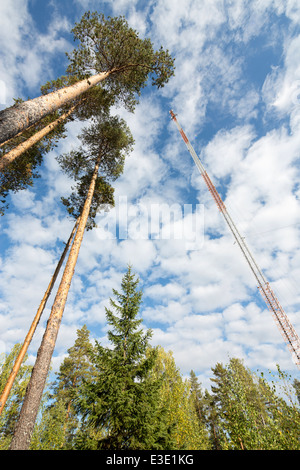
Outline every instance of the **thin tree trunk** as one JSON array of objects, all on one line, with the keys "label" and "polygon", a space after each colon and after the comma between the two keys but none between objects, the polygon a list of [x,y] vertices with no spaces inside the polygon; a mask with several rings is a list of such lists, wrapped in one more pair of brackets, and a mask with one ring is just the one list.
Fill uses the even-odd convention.
[{"label": "thin tree trunk", "polygon": [[74,84],[52,92],[46,95],[40,96],[31,100],[26,101],[5,109],[0,112],[0,143],[4,142],[21,132],[40,120],[47,115],[55,111],[72,100],[76,98],[106,78],[116,70],[104,72],[92,76],[87,79],[82,80]]},{"label": "thin tree trunk", "polygon": [[24,131],[27,130],[32,129],[30,128],[34,127],[34,124],[28,127],[28,128],[21,131],[16,135],[13,137],[5,141],[0,144],[0,148],[4,146],[4,145],[8,143],[15,138],[18,137],[23,134]]},{"label": "thin tree trunk", "polygon": [[18,157],[22,155],[24,152],[28,150],[39,141],[48,134],[57,126],[71,115],[78,105],[72,106],[69,110],[54,121],[35,133],[35,134],[23,142],[3,156],[0,160],[0,171],[12,162]]},{"label": "thin tree trunk", "polygon": [[80,217],[80,221],[77,230],[64,271],[53,305],[44,335],[40,346],[22,407],[21,412],[14,434],[11,444],[10,450],[26,450],[29,448],[32,434],[50,366],[51,361],[64,309],[69,291],[77,260],[92,202],[100,161],[100,156],[94,170],[86,200]]},{"label": "thin tree trunk", "polygon": [[66,245],[59,261],[46,291],[38,309],[34,319],[28,332],[21,349],[15,362],[13,368],[0,398],[0,415],[6,402],[14,382],[29,346],[37,326],[39,322],[45,307],[62,265],[70,246],[79,221],[79,217],[75,224],[68,241]]}]

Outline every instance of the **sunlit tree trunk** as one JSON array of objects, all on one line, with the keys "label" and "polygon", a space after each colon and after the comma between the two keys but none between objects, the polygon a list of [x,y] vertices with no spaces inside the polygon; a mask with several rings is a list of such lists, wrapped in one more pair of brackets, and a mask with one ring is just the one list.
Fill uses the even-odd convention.
[{"label": "sunlit tree trunk", "polygon": [[0,398],[0,415],[5,405],[9,395],[15,379],[18,373],[27,351],[38,324],[42,315],[48,299],[52,291],[54,285],[72,241],[75,232],[79,221],[79,219],[77,219],[68,241],[65,247],[57,266],[42,300],[27,335],[21,348],[10,375]]},{"label": "sunlit tree trunk", "polygon": [[95,188],[100,162],[100,157],[99,157],[94,170],[86,200],[81,215],[77,230],[64,271],[53,305],[47,325],[37,356],[35,366],[34,366],[21,411],[19,420],[16,427],[10,448],[10,450],[27,450],[30,445],[31,438],[49,370],[52,357],[63,313],[75,268],[86,225],[88,218]]},{"label": "sunlit tree trunk", "polygon": [[47,135],[56,127],[70,116],[77,106],[77,104],[69,109],[66,113],[62,114],[59,118],[47,125],[25,141],[20,144],[16,147],[3,156],[0,160],[0,170],[1,170],[14,161],[17,157],[21,156],[24,152],[28,150],[34,145]]},{"label": "sunlit tree trunk", "polygon": [[109,76],[113,71],[107,71],[92,76],[87,79],[82,80],[72,85],[52,92],[46,95],[42,95],[38,97],[5,109],[0,112],[0,144],[15,136],[20,132],[26,129],[47,115],[57,110],[66,104],[79,96]]}]

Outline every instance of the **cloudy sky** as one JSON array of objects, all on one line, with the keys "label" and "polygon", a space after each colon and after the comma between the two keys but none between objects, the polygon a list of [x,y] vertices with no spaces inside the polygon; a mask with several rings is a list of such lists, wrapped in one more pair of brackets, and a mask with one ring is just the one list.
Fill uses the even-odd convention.
[{"label": "cloudy sky", "polygon": [[[300,334],[300,185],[299,163],[300,147],[300,3],[296,0],[1,0],[0,7],[0,99],[2,109],[13,103],[13,97],[32,98],[39,95],[40,85],[64,73],[67,62],[65,53],[75,47],[70,29],[88,8],[113,16],[123,15],[142,37],[150,37],[157,49],[162,45],[176,58],[176,74],[162,91],[149,87],[144,90],[134,115],[120,109],[114,111],[126,119],[135,139],[135,149],[126,161],[124,175],[115,183],[116,209],[97,218],[98,227],[85,235],[58,338],[53,365],[57,367],[76,337],[76,330],[86,324],[93,337],[106,344],[105,308],[114,288],[118,289],[129,262],[139,276],[144,300],[141,312],[145,328],[153,328],[152,343],[173,351],[176,362],[184,376],[193,368],[204,386],[208,386],[212,367],[218,362],[226,363],[229,357],[240,357],[253,370],[275,369],[277,363],[296,378],[299,374],[276,326],[258,291],[255,280],[205,185],[169,115],[169,109],[173,110],[225,202],[228,209],[277,295],[296,331]],[[8,352],[15,343],[23,340],[73,225],[59,199],[69,194],[72,182],[60,172],[55,156],[77,147],[81,124],[75,121],[68,125],[68,135],[55,150],[47,155],[34,188],[11,195],[9,211],[1,219],[0,248],[0,352]],[[51,307],[52,296],[30,347],[30,359],[33,363]]]}]

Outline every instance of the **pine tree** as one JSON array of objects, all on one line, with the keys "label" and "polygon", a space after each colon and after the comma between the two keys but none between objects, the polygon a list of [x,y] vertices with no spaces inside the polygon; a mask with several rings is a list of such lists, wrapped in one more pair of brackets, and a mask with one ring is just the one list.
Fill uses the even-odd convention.
[{"label": "pine tree", "polygon": [[70,62],[67,73],[79,79],[76,83],[61,89],[6,109],[0,112],[0,143],[4,142],[38,121],[81,95],[104,80],[106,88],[112,93],[117,96],[119,101],[123,102],[128,109],[133,109],[142,88],[146,85],[149,75],[152,75],[152,83],[158,87],[162,87],[174,73],[174,62],[169,53],[161,48],[155,52],[149,39],[140,40],[138,32],[129,27],[124,17],[113,18],[109,17],[106,19],[103,14],[86,12],[79,23],[72,30],[74,39],[80,43],[68,57]]},{"label": "pine tree", "polygon": [[42,414],[42,418],[35,428],[31,444],[30,449],[54,450],[68,449],[72,449],[74,440],[80,423],[80,416],[76,412],[73,405],[74,399],[76,392],[85,380],[93,381],[95,379],[96,371],[90,360],[89,355],[93,347],[90,341],[90,333],[85,324],[82,328],[77,330],[77,337],[73,346],[67,350],[68,354],[61,364],[59,370],[56,374],[56,380],[50,385],[50,389],[48,395],[47,405]]},{"label": "pine tree", "polygon": [[[128,151],[128,146],[130,141],[127,126],[120,124],[116,132],[116,120],[112,124],[107,126],[107,132],[98,140],[96,148],[98,150],[96,154],[91,153],[86,165],[94,165],[81,213],[79,222],[61,280],[59,287],[56,294],[47,325],[37,356],[22,408],[19,420],[17,424],[11,446],[11,450],[28,449],[33,431],[35,422],[42,397],[56,341],[64,310],[75,269],[81,245],[88,220],[98,178],[98,173],[101,163],[107,159],[111,160],[112,163],[123,157],[123,154]],[[102,202],[107,203],[107,194],[102,194]]]},{"label": "pine tree", "polygon": [[[22,132],[16,137],[1,145],[2,149],[0,163],[0,171],[5,175],[15,174],[14,172],[20,173],[22,167],[21,162],[15,163],[13,168],[6,168],[18,159],[25,153],[23,160],[29,165],[32,161],[33,147],[37,148],[41,153],[51,151],[51,143],[55,138],[55,145],[59,139],[65,137],[65,124],[70,120],[78,119],[81,120],[87,120],[96,117],[102,117],[108,113],[109,107],[114,104],[114,98],[112,94],[100,87],[95,87],[85,93],[61,108],[60,113],[56,112],[43,119],[36,125],[31,126],[30,130]],[[45,94],[76,82],[76,77],[69,76],[65,76],[45,84],[41,89],[43,96]],[[15,188],[12,186],[6,190],[18,190],[23,188]],[[21,179],[18,173],[15,178]],[[41,156],[38,163],[41,163]]]},{"label": "pine tree", "polygon": [[87,381],[83,386],[77,400],[77,408],[83,416],[83,425],[85,430],[89,429],[88,434],[82,435],[77,444],[79,448],[108,449],[129,449],[133,450],[144,449],[168,449],[169,435],[158,405],[159,391],[162,381],[151,378],[151,372],[154,366],[156,358],[156,351],[152,348],[149,354],[149,341],[152,334],[150,330],[144,331],[141,327],[142,319],[138,318],[139,311],[142,299],[142,292],[138,290],[138,280],[129,267],[122,280],[120,293],[114,289],[113,292],[115,299],[110,299],[111,309],[106,308],[107,323],[113,328],[108,331],[108,338],[111,344],[111,348],[106,348],[96,342],[92,360],[98,374],[95,382]]},{"label": "pine tree", "polygon": [[[4,215],[5,210],[8,208],[7,198],[10,193],[14,193],[32,186],[35,179],[39,178],[39,174],[38,170],[42,163],[44,155],[55,148],[59,139],[65,137],[65,128],[60,119],[58,111],[44,118],[41,122],[1,145],[0,152],[0,215]],[[46,127],[49,127],[49,132],[37,141],[34,141],[34,136]],[[26,142],[33,140],[31,147],[26,147]],[[54,121],[57,121],[57,125],[52,128]],[[16,100],[17,103],[23,100]],[[21,148],[21,153],[17,150]],[[19,156],[16,159],[15,155]]]},{"label": "pine tree", "polygon": [[114,116],[105,116],[104,119],[97,118],[88,128],[83,129],[79,137],[83,145],[77,150],[72,151],[68,154],[60,156],[57,158],[63,171],[69,176],[75,180],[76,184],[71,195],[67,198],[62,198],[62,202],[66,207],[71,217],[76,218],[80,215],[84,205],[95,163],[100,155],[99,166],[99,173],[102,175],[97,177],[95,184],[94,194],[86,227],[89,230],[96,226],[95,219],[96,214],[102,209],[107,209],[114,206],[114,191],[110,184],[118,178],[123,171],[125,159],[131,150],[133,145],[133,139],[129,129],[124,120]]}]

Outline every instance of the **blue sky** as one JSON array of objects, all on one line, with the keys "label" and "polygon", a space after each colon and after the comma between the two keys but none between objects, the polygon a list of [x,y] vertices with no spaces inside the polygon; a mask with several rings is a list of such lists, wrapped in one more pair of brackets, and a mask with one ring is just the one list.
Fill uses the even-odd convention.
[{"label": "blue sky", "polygon": [[[176,59],[176,74],[162,90],[146,88],[133,115],[120,108],[113,110],[127,121],[135,139],[135,148],[126,163],[124,174],[115,184],[116,209],[107,214],[99,214],[97,228],[85,235],[56,346],[53,367],[57,367],[76,337],[76,330],[86,323],[93,337],[106,344],[105,308],[114,288],[118,289],[128,262],[139,276],[144,294],[142,312],[145,327],[154,329],[152,343],[173,351],[176,362],[184,376],[193,368],[204,386],[208,386],[212,366],[233,356],[242,358],[252,370],[275,369],[276,363],[296,377],[298,372],[270,314],[258,293],[254,278],[220,215],[169,114],[172,108],[224,200],[227,208],[244,236],[295,328],[300,334],[300,266],[300,205],[299,201],[300,107],[300,8],[298,0],[153,0],[147,1],[123,0],[107,1],[73,0],[3,0],[0,6],[0,71],[2,108],[11,105],[13,97],[32,98],[39,95],[39,86],[63,73],[67,63],[65,53],[74,47],[70,29],[88,8],[110,15],[125,15],[130,25],[139,31],[142,37],[150,37],[157,49],[162,44]],[[40,178],[31,189],[12,195],[9,209],[1,221],[0,349],[4,352],[23,339],[45,290],[72,225],[59,199],[69,194],[73,182],[60,172],[55,156],[75,148],[82,123],[74,121],[68,125],[68,136],[45,158]],[[174,209],[174,224],[165,219],[159,238],[150,233],[156,208]],[[52,297],[30,347],[30,358],[33,362],[50,310]],[[115,237],[115,222],[126,213],[128,222],[128,239]],[[185,204],[192,209],[198,232],[193,229],[192,215],[184,211]]]}]

